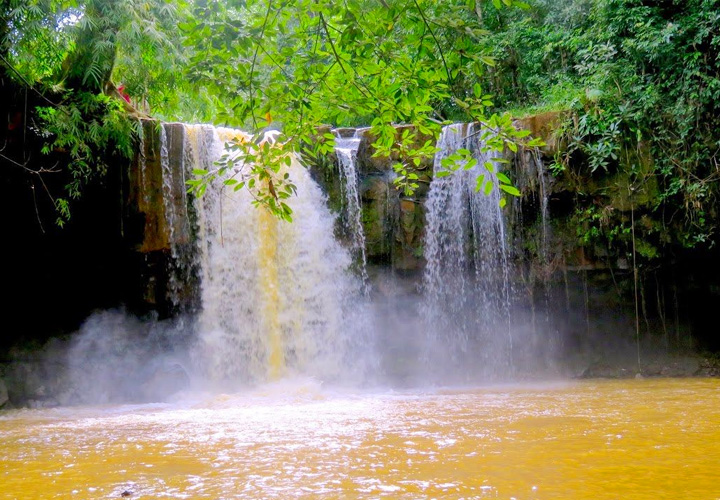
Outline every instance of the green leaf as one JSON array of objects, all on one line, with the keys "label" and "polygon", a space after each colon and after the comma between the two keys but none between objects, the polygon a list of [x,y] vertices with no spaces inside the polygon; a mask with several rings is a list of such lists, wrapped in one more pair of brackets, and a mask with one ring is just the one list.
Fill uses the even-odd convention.
[{"label": "green leaf", "polygon": [[487,181],[484,186],[484,188],[483,190],[485,195],[488,196],[492,192],[493,186],[492,182],[491,181]]},{"label": "green leaf", "polygon": [[511,184],[511,182],[509,178],[503,173],[502,172],[498,172],[496,175],[498,179],[501,183],[507,184]]},{"label": "green leaf", "polygon": [[496,63],[495,59],[489,56],[481,56],[480,58],[484,64],[491,67],[495,67]]}]

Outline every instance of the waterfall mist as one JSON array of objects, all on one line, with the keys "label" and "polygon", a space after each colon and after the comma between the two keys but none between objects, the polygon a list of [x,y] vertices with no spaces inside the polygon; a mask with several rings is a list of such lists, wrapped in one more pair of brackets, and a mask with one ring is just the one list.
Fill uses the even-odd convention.
[{"label": "waterfall mist", "polygon": [[[473,125],[451,125],[442,130],[434,165],[436,174],[442,167],[442,160],[461,147],[471,150],[479,165],[446,177],[433,177],[425,203],[424,272],[399,273],[384,265],[368,264],[356,153],[359,138],[339,138],[336,150],[343,202],[340,215],[342,242],[334,237],[336,218],[329,209],[327,196],[296,158],[286,168],[298,191],[288,202],[294,212],[292,224],[280,220],[253,205],[249,191],[232,192],[220,179],[210,183],[204,196],[196,198],[187,194],[184,183],[193,170],[211,170],[230,140],[244,140],[243,132],[206,125],[164,124],[159,136],[163,219],[156,224],[166,226],[169,251],[167,293],[171,303],[179,308],[188,293],[197,294],[197,306],[175,321],[140,320],[120,312],[99,313],[88,319],[67,349],[67,377],[75,394],[67,402],[159,401],[180,390],[237,390],[286,378],[309,377],[331,386],[423,386],[506,381],[550,367],[556,352],[544,346],[537,322],[529,326],[527,309],[518,305],[506,215],[500,208],[496,177],[482,166],[491,159]],[[489,196],[475,192],[476,178],[481,172],[496,186]],[[139,176],[143,187],[149,177],[147,161],[141,156]],[[144,207],[151,204],[142,194]],[[543,249],[548,236],[543,232]]]},{"label": "waterfall mist", "polygon": [[[191,330],[188,317],[164,321],[142,321],[121,310],[95,313],[86,320],[80,329],[70,340],[48,353],[56,361],[48,375],[51,380],[58,382],[58,392],[52,395],[62,404],[97,404],[125,402],[150,402],[161,401],[178,392],[189,388],[191,368],[187,348]],[[58,358],[65,362],[57,365]]]}]

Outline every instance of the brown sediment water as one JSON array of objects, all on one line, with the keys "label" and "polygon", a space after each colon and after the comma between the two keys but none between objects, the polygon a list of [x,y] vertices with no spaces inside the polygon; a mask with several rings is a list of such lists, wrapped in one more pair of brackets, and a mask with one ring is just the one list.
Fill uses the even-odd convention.
[{"label": "brown sediment water", "polygon": [[322,388],[310,379],[294,382],[282,381],[240,394],[189,398],[172,404],[5,411],[0,414],[0,498],[120,498],[124,491],[133,498],[409,498],[627,499],[720,499],[720,379],[684,379],[563,382],[540,385],[396,392],[340,392]]}]

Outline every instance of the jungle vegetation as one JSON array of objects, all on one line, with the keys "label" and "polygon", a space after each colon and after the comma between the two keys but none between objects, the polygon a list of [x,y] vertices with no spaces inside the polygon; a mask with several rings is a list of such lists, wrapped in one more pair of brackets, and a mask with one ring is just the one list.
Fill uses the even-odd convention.
[{"label": "jungle vegetation", "polygon": [[[400,147],[408,160],[396,166],[399,188],[410,194],[415,186],[414,162],[435,152],[432,140],[418,145],[414,134],[397,137],[392,123],[413,123],[418,134],[435,136],[448,121],[481,121],[494,131],[489,147],[498,150],[537,145],[513,127],[511,117],[541,111],[558,110],[563,118],[559,132],[563,146],[553,165],[554,174],[576,189],[578,239],[586,244],[629,246],[631,237],[639,255],[650,262],[671,247],[711,247],[717,242],[717,199],[720,174],[720,0],[451,0],[440,2],[425,0],[223,0],[6,0],[0,7],[0,70],[4,94],[12,97],[2,163],[40,181],[60,169],[70,178],[61,192],[48,192],[62,225],[70,216],[71,199],[80,196],[84,184],[107,170],[117,158],[129,157],[141,131],[140,116],[238,126],[253,133],[251,140],[234,145],[240,155],[229,156],[214,172],[197,172],[196,191],[215,175],[233,175],[240,157],[253,159],[247,179],[225,178],[229,188],[252,190],[258,202],[286,219],[291,215],[283,200],[293,193],[292,181],[278,174],[289,150],[311,156],[331,150],[333,137],[317,133],[324,126],[372,125],[381,154]],[[261,143],[262,131],[279,126],[284,134],[275,149]],[[42,148],[42,155],[29,155],[24,145],[29,133]],[[448,169],[458,168],[471,160],[460,152]],[[513,196],[517,190],[508,184],[505,191]],[[16,146],[21,128],[23,147]]]}]

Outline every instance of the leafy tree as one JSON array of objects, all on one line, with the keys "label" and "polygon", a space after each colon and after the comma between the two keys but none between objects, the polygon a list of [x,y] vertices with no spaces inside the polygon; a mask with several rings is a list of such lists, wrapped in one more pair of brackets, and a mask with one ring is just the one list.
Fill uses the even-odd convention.
[{"label": "leafy tree", "polygon": [[[179,38],[167,39],[174,19],[174,8],[161,0],[150,1],[128,0],[121,1],[97,0],[78,1],[68,0],[9,1],[0,8],[0,51],[3,74],[35,92],[39,98],[36,109],[23,110],[25,126],[34,121],[40,125],[39,134],[47,140],[42,150],[48,163],[60,153],[67,155],[61,161],[66,164],[67,182],[64,193],[53,193],[43,184],[58,213],[58,224],[63,225],[70,217],[69,198],[78,198],[84,185],[96,175],[104,173],[117,156],[128,158],[134,153],[133,142],[140,132],[136,110],[120,97],[113,82],[117,66],[123,68],[132,67],[137,73],[147,70],[147,74],[159,80],[166,76],[161,69],[148,70],[154,63],[141,57],[142,53],[137,47],[143,47],[145,53],[163,51],[177,58]],[[13,165],[23,167],[29,174],[41,177],[59,171],[34,158],[35,166],[29,166],[30,158],[5,158]],[[131,65],[127,59],[136,59]]]},{"label": "leafy tree", "polygon": [[[665,254],[670,247],[712,246],[717,239],[718,153],[718,129],[720,1],[714,0],[666,1],[614,0],[553,2],[536,0],[528,10],[509,9],[485,11],[482,24],[489,32],[488,44],[496,63],[480,79],[482,86],[495,96],[494,101],[501,109],[514,109],[515,114],[546,110],[563,110],[567,115],[564,132],[567,149],[555,164],[555,170],[577,180],[578,200],[577,224],[593,229],[581,235],[599,243],[630,246],[631,234],[617,229],[630,226],[630,207],[639,211],[638,220],[644,221],[637,234],[645,256],[651,261]],[[608,185],[602,196],[582,194],[600,181]]]},{"label": "leafy tree", "polygon": [[[484,122],[488,127],[488,148],[499,152],[523,138],[507,117],[485,119],[485,109],[493,103],[477,81],[492,61],[484,44],[487,34],[480,26],[475,2],[457,2],[349,0],[340,5],[330,0],[295,0],[277,1],[255,0],[238,5],[198,1],[181,29],[187,34],[186,45],[195,48],[189,59],[190,80],[204,87],[220,101],[219,120],[252,129],[256,134],[251,140],[236,145],[239,154],[227,157],[214,172],[197,172],[201,177],[194,186],[204,186],[210,179],[246,168],[243,158],[257,159],[256,150],[265,129],[280,126],[283,131],[276,144],[286,154],[302,152],[311,157],[332,150],[333,134],[317,134],[328,125],[370,124],[378,154],[388,155],[394,150],[403,150],[406,161],[395,165],[397,186],[409,195],[417,186],[415,168],[424,156],[435,154],[434,141],[442,125],[453,119]],[[279,193],[285,189],[280,162],[254,162],[247,174],[269,189],[259,191],[256,200],[284,218],[291,216],[286,205],[278,205]],[[415,132],[398,134],[392,124],[412,123]],[[229,180],[237,188],[250,184]],[[506,0],[505,6],[525,4]],[[460,158],[471,168],[470,157]]]},{"label": "leafy tree", "polygon": [[627,0],[610,0],[595,8],[592,17],[595,28],[578,51],[578,69],[587,87],[586,98],[576,101],[572,106],[580,120],[572,128],[571,153],[576,150],[586,157],[589,168],[628,175],[625,188],[631,191],[630,200],[656,223],[647,225],[641,236],[646,256],[652,258],[660,255],[659,249],[669,244],[691,247],[698,245],[711,246],[715,239],[719,174],[716,166],[720,145],[718,141],[720,81],[720,2],[709,0],[652,3]]},{"label": "leafy tree", "polygon": [[[69,195],[78,196],[82,183],[105,168],[100,151],[130,154],[129,140],[119,137],[132,131],[117,114],[124,110],[135,115],[133,107],[104,98],[118,95],[113,82],[123,81],[138,107],[160,111],[165,117],[219,122],[252,129],[254,138],[234,145],[238,154],[228,155],[215,171],[204,173],[196,186],[202,186],[215,176],[236,173],[249,157],[257,161],[241,174],[246,182],[228,180],[235,188],[249,186],[252,177],[257,201],[282,217],[290,217],[278,194],[293,188],[280,169],[289,153],[321,154],[332,148],[333,139],[317,132],[328,124],[371,124],[379,155],[399,148],[408,153],[406,163],[396,165],[398,187],[409,194],[417,187],[414,168],[422,157],[434,154],[433,144],[441,125],[452,119],[485,121],[485,110],[492,102],[477,80],[492,63],[486,44],[487,32],[480,27],[481,3],[383,0],[349,0],[338,6],[331,0],[252,0],[245,2],[166,2],[162,0],[39,0],[27,3],[14,0],[3,12],[3,45],[8,55],[6,63],[19,76],[56,96],[56,104],[38,113],[55,140],[54,147],[71,151]],[[494,130],[489,148],[499,151],[522,139],[507,118],[492,117],[486,124]],[[281,125],[283,134],[275,144],[282,152],[272,161],[258,161],[262,130]],[[397,136],[393,123],[412,123],[416,132]],[[485,7],[527,6],[517,0],[502,0]]]}]

